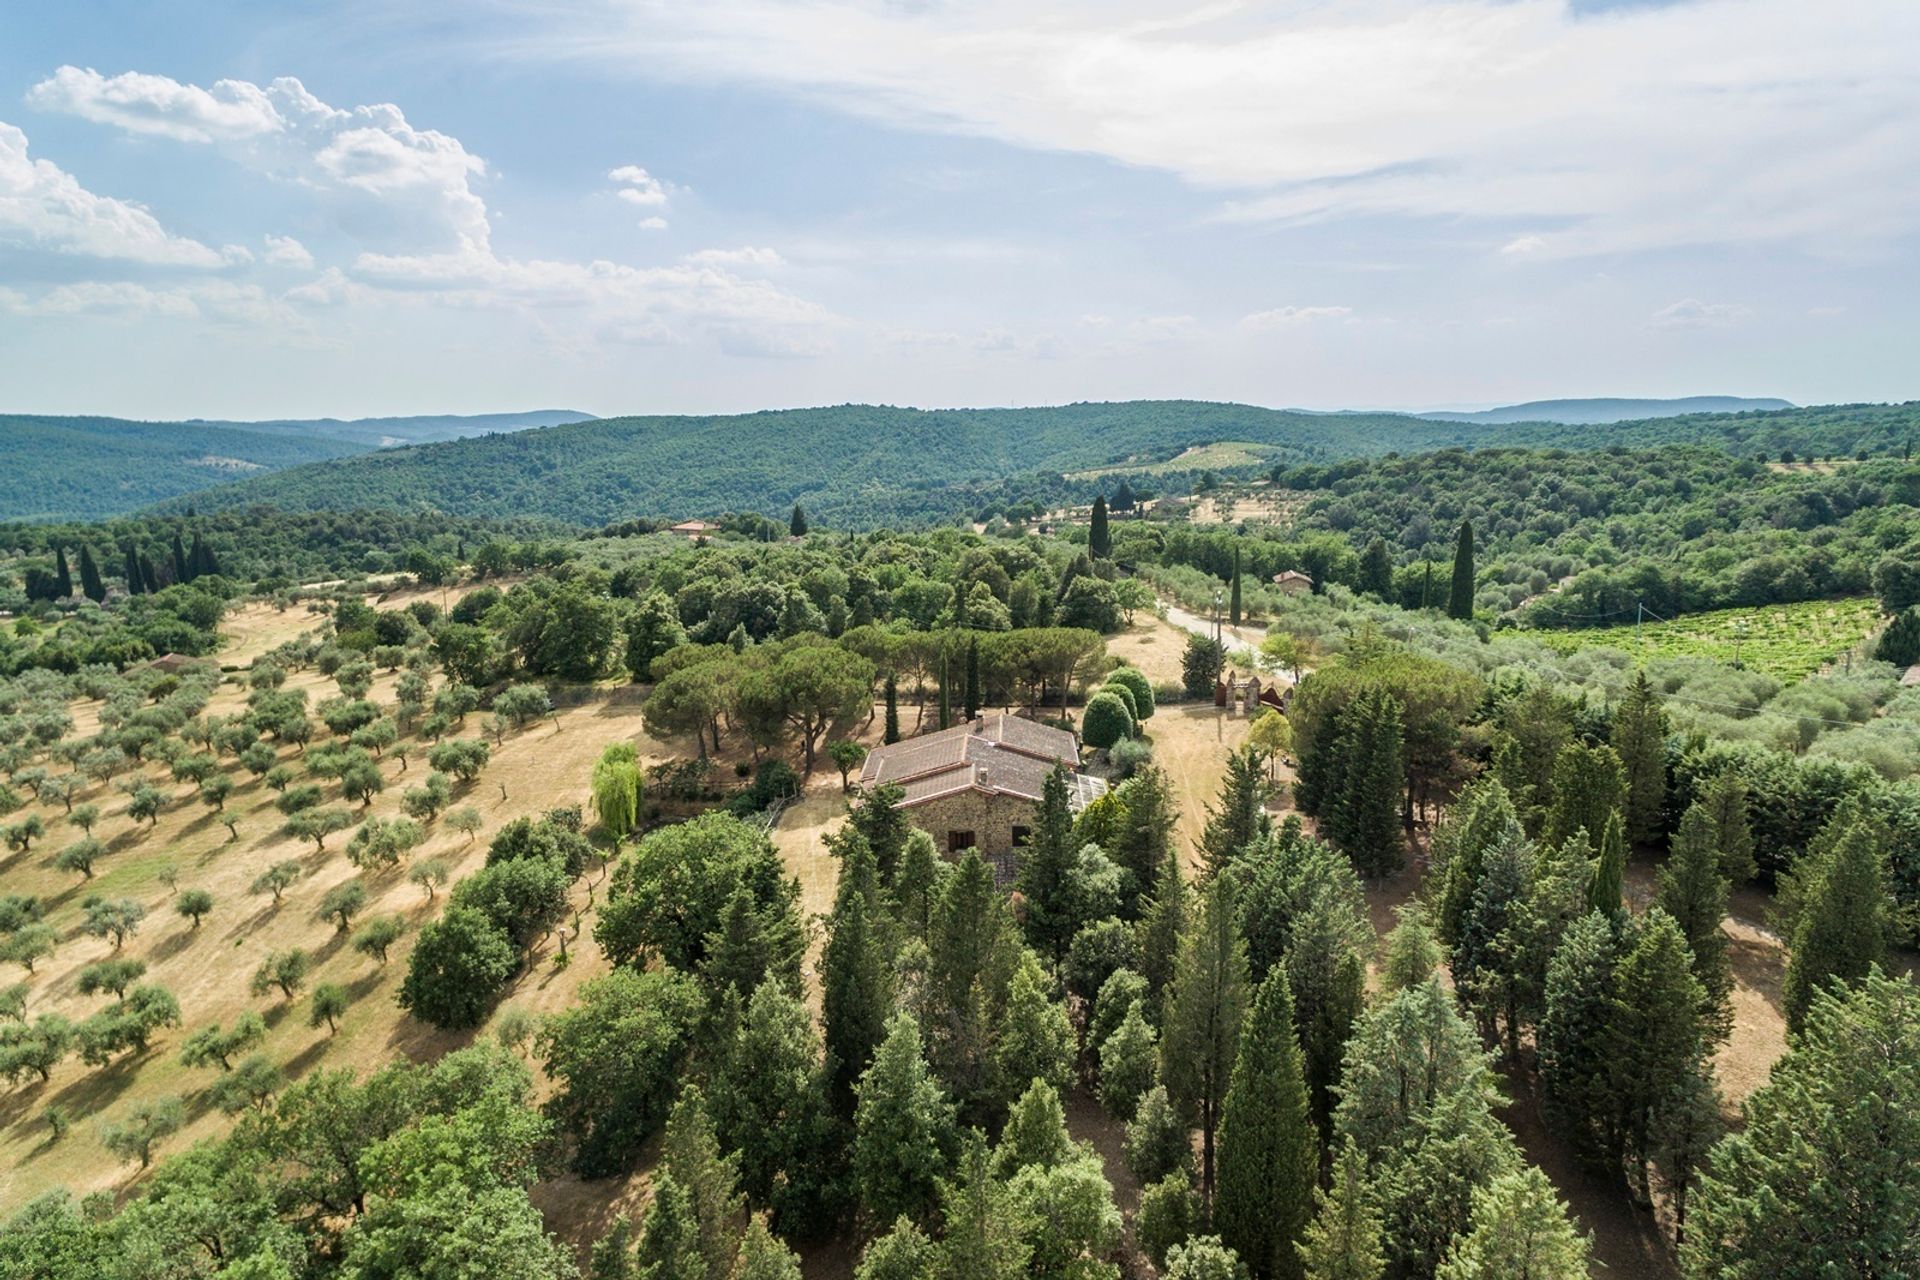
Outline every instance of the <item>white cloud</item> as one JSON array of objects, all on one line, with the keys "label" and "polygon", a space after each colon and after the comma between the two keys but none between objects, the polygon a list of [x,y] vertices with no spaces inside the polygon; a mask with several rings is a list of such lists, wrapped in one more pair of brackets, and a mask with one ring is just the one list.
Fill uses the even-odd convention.
[{"label": "white cloud", "polygon": [[1750,309],[1740,304],[1726,303],[1709,303],[1689,298],[1675,302],[1655,312],[1647,321],[1648,327],[1659,329],[1710,328],[1722,327],[1744,320],[1750,313]]},{"label": "white cloud", "polygon": [[1535,234],[1526,234],[1514,238],[1501,247],[1500,254],[1508,256],[1527,256],[1537,254],[1549,248],[1549,242],[1545,237]]},{"label": "white cloud", "polygon": [[15,292],[0,298],[0,307],[17,314],[50,318],[102,317],[121,321],[155,317],[177,320],[199,320],[243,326],[260,331],[286,331],[302,327],[296,315],[285,303],[272,297],[257,286],[224,280],[205,280],[190,284],[158,288],[132,281],[86,281],[54,287],[31,299]]},{"label": "white cloud", "polygon": [[1296,326],[1322,320],[1342,320],[1351,318],[1353,314],[1352,308],[1345,306],[1283,306],[1246,315],[1241,323],[1249,328],[1266,329]]},{"label": "white cloud", "polygon": [[1920,7],[1909,0],[1697,0],[1584,14],[1565,0],[1400,0],[1204,5],[1174,11],[1158,0],[919,0],[711,0],[692,6],[652,0],[594,0],[562,10],[502,0],[530,20],[504,47],[509,56],[599,60],[617,68],[772,86],[898,125],[995,138],[1020,146],[1091,154],[1170,171],[1228,195],[1225,217],[1297,221],[1356,215],[1528,220],[1536,226],[1523,251],[1553,256],[1700,244],[1789,242],[1838,253],[1892,240],[1920,224],[1920,167],[1888,159],[1920,154],[1920,81],[1911,68],[1920,40]]},{"label": "white cloud", "polygon": [[27,95],[28,103],[41,109],[76,115],[95,122],[111,124],[131,132],[194,142],[239,141],[275,132],[282,126],[278,111],[260,87],[244,81],[221,80],[209,90],[178,82],[163,76],[128,73],[108,78],[93,70],[62,65],[52,77],[34,86]]},{"label": "white cloud", "polygon": [[628,165],[612,169],[607,176],[612,181],[621,185],[616,193],[619,198],[629,203],[644,206],[664,206],[668,201],[669,193],[666,185],[641,166]]},{"label": "white cloud", "polygon": [[16,127],[0,121],[0,242],[71,255],[152,265],[212,269],[227,265],[231,258],[196,241],[168,233],[149,211],[137,204],[95,194],[50,161],[29,157],[27,135]]},{"label": "white cloud", "polygon": [[[298,80],[285,76],[262,88],[243,81],[219,81],[209,90],[138,72],[109,77],[68,67],[32,90],[34,103],[141,134],[215,146],[241,164],[332,198],[359,202],[347,227],[368,246],[344,270],[333,268],[285,293],[283,303],[259,296],[194,297],[202,313],[238,314],[255,307],[297,317],[293,307],[363,306],[402,301],[519,312],[529,307],[576,315],[579,326],[615,341],[662,341],[703,333],[729,352],[758,355],[806,355],[827,349],[838,322],[827,310],[761,280],[745,279],[729,268],[770,266],[756,249],[739,258],[701,257],[673,267],[641,268],[606,261],[576,262],[504,258],[492,246],[492,215],[472,184],[486,173],[486,164],[450,135],[414,127],[393,104],[335,108],[313,96]],[[679,190],[637,166],[621,166],[608,173],[623,200],[658,210]],[[291,238],[268,236],[267,260],[276,265],[311,267],[311,253]],[[639,222],[644,229],[665,229],[667,222],[656,213]]]},{"label": "white cloud", "polygon": [[213,146],[252,168],[379,211],[382,217],[359,223],[393,240],[412,240],[423,248],[444,249],[460,244],[486,245],[491,232],[485,205],[471,183],[486,172],[484,162],[447,134],[413,127],[398,107],[384,103],[339,110],[316,98],[297,78],[281,77],[262,87],[245,81],[222,80],[209,90],[161,76],[130,72],[108,77],[90,70],[63,67],[27,95],[34,105],[113,125],[133,133]]},{"label": "white cloud", "polygon": [[684,261],[695,264],[726,266],[747,266],[772,269],[786,265],[784,260],[778,252],[770,248],[747,246],[729,249],[712,248],[697,251],[686,256]]},{"label": "white cloud", "polygon": [[666,230],[669,224],[666,219],[656,216],[651,216],[641,220],[636,224],[641,230]]},{"label": "white cloud", "polygon": [[315,261],[312,254],[299,240],[289,236],[280,236],[269,233],[263,238],[266,245],[265,259],[269,264],[304,269],[313,268]]}]

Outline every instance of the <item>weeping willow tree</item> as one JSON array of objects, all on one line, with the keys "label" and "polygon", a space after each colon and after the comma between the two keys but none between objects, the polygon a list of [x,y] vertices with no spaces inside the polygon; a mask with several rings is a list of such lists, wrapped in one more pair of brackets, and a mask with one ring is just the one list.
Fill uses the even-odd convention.
[{"label": "weeping willow tree", "polygon": [[635,749],[630,743],[615,743],[606,748],[593,770],[591,789],[592,804],[596,817],[618,845],[638,825],[643,784]]}]

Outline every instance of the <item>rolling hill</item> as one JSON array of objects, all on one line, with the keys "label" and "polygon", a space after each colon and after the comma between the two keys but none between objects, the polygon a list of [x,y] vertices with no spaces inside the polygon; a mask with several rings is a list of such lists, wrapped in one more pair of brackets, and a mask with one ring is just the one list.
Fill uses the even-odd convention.
[{"label": "rolling hill", "polygon": [[34,520],[96,518],[128,512],[238,478],[403,443],[439,440],[578,421],[591,416],[571,411],[546,410],[526,413],[244,422],[209,421],[149,422],[111,418],[38,415],[0,415],[0,441],[8,465],[0,473],[0,519]]},{"label": "rolling hill", "polygon": [[1705,413],[1720,414],[1759,411],[1791,410],[1795,405],[1782,399],[1723,396],[1697,396],[1666,399],[1593,398],[1540,400],[1470,412],[1426,412],[1416,415],[1427,420],[1491,425],[1542,422],[1566,424],[1597,425]]},{"label": "rolling hill", "polygon": [[[1195,401],[1137,401],[1023,409],[937,410],[857,405],[736,415],[614,418],[397,449],[316,463],[211,489],[192,498],[200,508],[264,503],[286,508],[432,510],[477,517],[542,516],[593,525],[641,516],[683,518],[744,509],[779,514],[797,500],[817,519],[844,528],[947,521],[1012,501],[1089,495],[1103,480],[1062,476],[1114,469],[1144,470],[1199,446],[1234,442],[1261,460],[1247,470],[1455,446],[1516,445],[1580,448],[1692,441],[1745,451],[1820,453],[1899,450],[1920,423],[1920,406],[1846,406],[1658,418],[1612,425],[1605,431],[1553,423],[1482,425],[1389,414],[1313,414]],[[1187,471],[1153,468],[1157,483],[1172,491],[1187,481]]]}]

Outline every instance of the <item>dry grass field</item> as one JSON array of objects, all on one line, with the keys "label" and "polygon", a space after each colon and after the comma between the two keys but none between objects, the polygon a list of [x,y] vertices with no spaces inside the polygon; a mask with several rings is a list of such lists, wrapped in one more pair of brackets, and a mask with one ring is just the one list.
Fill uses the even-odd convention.
[{"label": "dry grass field", "polygon": [[[4,892],[40,895],[61,943],[28,980],[30,1014],[59,1013],[77,1022],[111,999],[80,995],[76,978],[83,966],[114,954],[109,942],[80,933],[81,901],[91,893],[141,902],[147,917],[118,953],[147,964],[146,980],[170,989],[181,1005],[184,1025],[158,1034],[148,1051],[94,1069],[70,1057],[45,1081],[0,1093],[0,1211],[53,1186],[123,1192],[137,1183],[137,1171],[114,1160],[98,1142],[97,1128],[135,1098],[181,1095],[191,1119],[168,1151],[220,1131],[228,1121],[206,1098],[215,1072],[182,1066],[177,1051],[186,1034],[257,1010],[270,1025],[263,1051],[292,1078],[318,1067],[365,1070],[396,1058],[429,1059],[470,1038],[440,1034],[406,1017],[394,1002],[413,933],[439,909],[397,869],[363,876],[369,901],[355,923],[384,913],[401,916],[408,930],[383,967],[356,952],[315,909],[327,890],[359,875],[344,856],[347,832],[330,836],[322,850],[283,835],[273,790],[240,769],[227,808],[238,820],[236,840],[188,786],[150,765],[145,771],[172,799],[153,827],[131,821],[117,786],[100,784],[75,799],[104,811],[96,834],[109,849],[89,881],[53,868],[54,855],[81,834],[66,824],[62,805],[33,807],[50,830],[30,851],[0,860]],[[486,824],[472,841],[436,822],[413,858],[443,857],[456,880],[481,865],[491,833],[515,817],[585,800],[591,764],[611,741],[633,741],[646,761],[673,754],[645,736],[637,704],[597,700],[506,736],[483,775],[454,801],[479,808]],[[556,966],[557,938],[549,940],[504,1003],[538,1012],[563,1006],[600,965],[595,948],[574,944],[569,965]],[[303,610],[253,606],[234,614],[222,663],[250,660],[313,625]],[[251,996],[248,979],[267,954],[300,947],[315,961],[304,991],[292,1001]],[[428,772],[417,743],[406,760],[390,749],[382,763],[387,788],[358,817],[399,815],[401,792]],[[307,993],[322,982],[344,985],[353,1001],[335,1033],[308,1027]],[[247,890],[260,871],[285,858],[299,861],[305,874],[278,905]],[[171,867],[179,889],[208,889],[216,905],[196,930],[175,913],[162,874]],[[224,715],[244,706],[244,689],[229,683],[218,691],[207,711]],[[304,671],[287,682],[316,700],[332,689],[330,680]],[[74,1122],[64,1141],[52,1142],[43,1113],[59,1106]],[[592,871],[574,889],[589,931]],[[78,732],[88,732],[98,707],[75,707]],[[393,677],[383,675],[371,696],[391,702]],[[466,732],[480,733],[476,714]]]}]

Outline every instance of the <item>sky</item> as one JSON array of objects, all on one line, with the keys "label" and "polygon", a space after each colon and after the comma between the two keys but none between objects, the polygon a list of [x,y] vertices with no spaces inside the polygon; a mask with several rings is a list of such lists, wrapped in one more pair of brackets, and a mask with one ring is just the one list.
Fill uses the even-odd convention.
[{"label": "sky", "polygon": [[0,19],[0,411],[235,418],[574,409],[600,414],[731,411],[851,402],[977,407],[1174,396],[1315,408],[1458,408],[1561,396],[1761,395],[1812,403],[1920,399],[1920,4],[1904,0],[584,0],[77,0],[10,7]]}]

